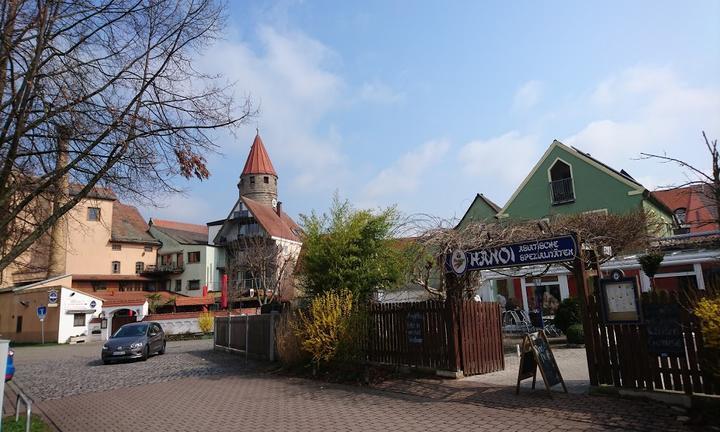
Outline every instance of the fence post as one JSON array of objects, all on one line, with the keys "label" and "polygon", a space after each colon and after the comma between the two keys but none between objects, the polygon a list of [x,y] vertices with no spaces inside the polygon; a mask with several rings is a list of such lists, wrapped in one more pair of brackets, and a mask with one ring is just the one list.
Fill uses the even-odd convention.
[{"label": "fence post", "polygon": [[277,311],[272,311],[270,315],[270,321],[269,319],[270,324],[269,333],[269,361],[274,363],[275,359],[275,320],[278,313]]},{"label": "fence post", "polygon": [[231,318],[229,310],[228,312],[228,316],[227,335],[227,341],[226,348],[229,350],[231,347]]},{"label": "fence post", "polygon": [[247,315],[243,318],[245,318],[245,358],[246,362],[248,361],[249,353],[249,316]]},{"label": "fence post", "polygon": [[[590,382],[591,386],[598,386],[597,365],[595,360],[597,355],[594,334],[597,330],[595,322],[591,320],[588,307],[590,292],[588,285],[588,277],[585,260],[587,256],[583,250],[580,236],[574,233],[578,253],[573,263],[573,267],[578,293],[578,297],[581,309],[583,329],[585,338],[585,346]],[[597,269],[598,277],[600,277],[599,271],[599,266]]]}]

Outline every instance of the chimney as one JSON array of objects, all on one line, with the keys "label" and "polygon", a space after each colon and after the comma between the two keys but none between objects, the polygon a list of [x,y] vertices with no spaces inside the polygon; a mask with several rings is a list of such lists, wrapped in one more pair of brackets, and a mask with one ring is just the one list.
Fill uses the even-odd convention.
[{"label": "chimney", "polygon": [[[64,274],[66,269],[67,239],[68,222],[65,216],[59,218],[51,228],[50,234],[51,239],[47,278]],[[68,144],[70,137],[70,131],[68,127],[62,126],[57,127],[57,156],[55,170],[60,170],[67,166],[69,158],[68,151]],[[54,186],[54,192],[52,200],[52,211],[56,211],[59,207],[63,205],[68,191],[68,174],[62,175]]]},{"label": "chimney", "polygon": [[276,207],[276,211],[278,215],[278,216],[282,217],[282,202],[278,201]]}]

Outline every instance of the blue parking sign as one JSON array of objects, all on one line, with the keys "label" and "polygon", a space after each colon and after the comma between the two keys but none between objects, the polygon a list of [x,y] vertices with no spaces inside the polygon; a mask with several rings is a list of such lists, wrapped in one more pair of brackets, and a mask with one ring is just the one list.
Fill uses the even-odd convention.
[{"label": "blue parking sign", "polygon": [[47,310],[46,306],[40,306],[38,307],[37,308],[37,314],[38,318],[42,321],[46,317],[47,311]]}]

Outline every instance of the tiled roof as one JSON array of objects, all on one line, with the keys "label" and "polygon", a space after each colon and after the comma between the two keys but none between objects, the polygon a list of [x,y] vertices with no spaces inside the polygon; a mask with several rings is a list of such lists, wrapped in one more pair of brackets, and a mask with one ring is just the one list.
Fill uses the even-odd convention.
[{"label": "tiled roof", "polygon": [[208,244],[208,234],[209,228],[205,225],[201,225],[186,223],[157,219],[151,219],[150,223],[152,227],[159,230],[172,238],[179,243],[184,244]]},{"label": "tiled roof", "polygon": [[143,305],[147,300],[148,296],[156,294],[160,295],[162,302],[167,302],[174,297],[176,306],[210,305],[214,303],[214,297],[192,297],[177,293],[172,293],[168,291],[157,291],[153,292],[147,291],[116,291],[101,291],[93,292],[93,295],[103,300],[103,306],[132,305]]},{"label": "tiled roof", "polygon": [[271,207],[249,198],[242,196],[242,200],[258,222],[270,236],[300,242],[301,240],[299,236],[300,230],[298,225],[286,213],[281,211],[282,216],[278,215],[277,211]]},{"label": "tiled roof", "polygon": [[[117,196],[115,194],[110,188],[95,186],[90,191],[86,197],[89,198],[101,199],[110,200],[117,200]],[[71,183],[69,186],[69,195],[76,195],[82,190],[85,185],[76,183]]]},{"label": "tiled roof", "polygon": [[136,207],[131,206],[115,201],[113,204],[113,212],[111,234],[111,241],[145,243],[158,244],[160,243],[147,232],[149,227]]},{"label": "tiled roof", "polygon": [[717,219],[717,209],[712,203],[711,193],[709,188],[702,185],[695,185],[686,187],[655,191],[652,194],[674,212],[681,208],[686,209],[686,216],[685,223],[690,226],[690,231],[693,233],[718,230]]},{"label": "tiled roof", "polygon": [[140,275],[107,274],[72,274],[73,280],[84,281],[149,281],[154,280],[148,277]]},{"label": "tiled roof", "polygon": [[277,174],[274,168],[260,136],[257,134],[251,148],[243,170],[241,175],[254,174],[269,174],[277,176]]}]

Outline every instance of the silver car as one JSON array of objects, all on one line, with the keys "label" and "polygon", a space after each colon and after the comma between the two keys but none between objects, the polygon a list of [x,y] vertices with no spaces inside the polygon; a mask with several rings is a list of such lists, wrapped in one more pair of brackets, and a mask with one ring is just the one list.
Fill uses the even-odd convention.
[{"label": "silver car", "polygon": [[103,363],[107,364],[115,360],[137,359],[147,360],[152,353],[164,354],[166,347],[166,341],[165,334],[160,324],[153,322],[137,322],[123,325],[110,338],[103,346],[101,355]]}]

